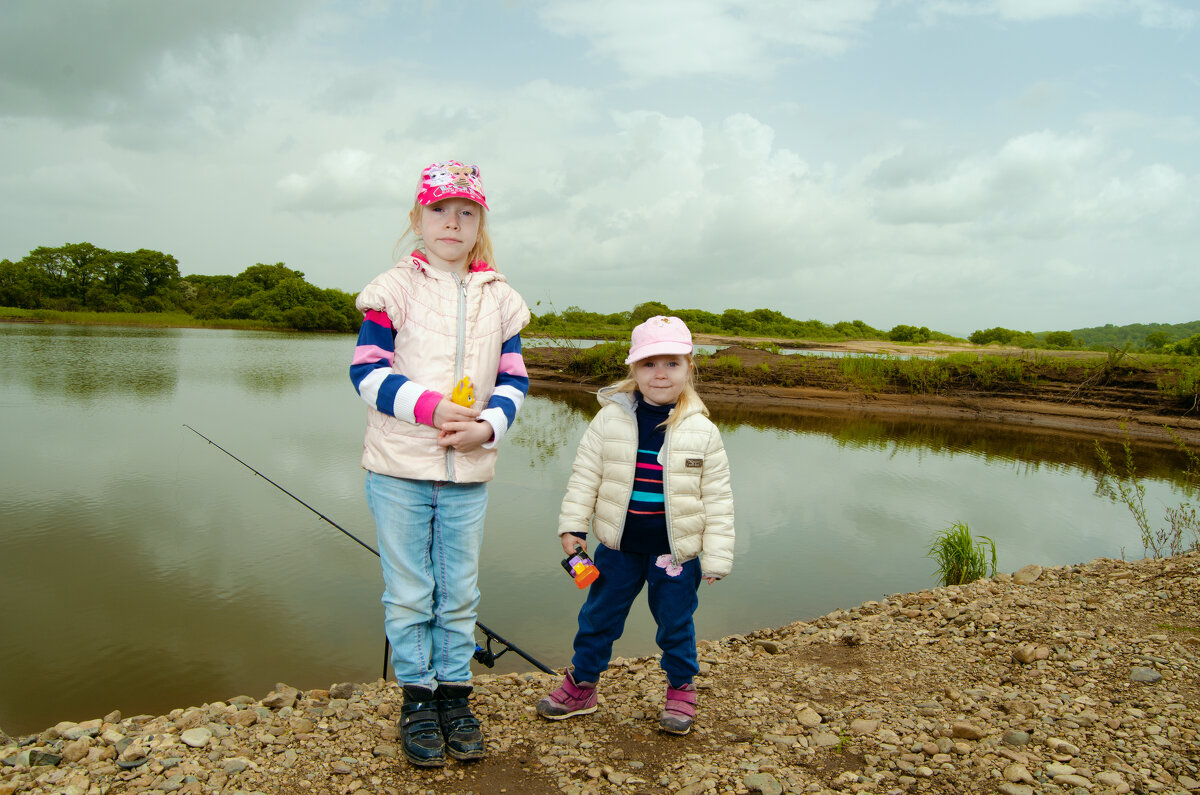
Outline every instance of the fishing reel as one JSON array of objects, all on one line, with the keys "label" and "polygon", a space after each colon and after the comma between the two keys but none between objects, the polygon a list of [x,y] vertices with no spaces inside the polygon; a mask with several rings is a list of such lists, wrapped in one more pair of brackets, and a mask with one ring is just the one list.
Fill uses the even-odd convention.
[{"label": "fishing reel", "polygon": [[507,647],[495,653],[491,648],[492,640],[491,636],[487,636],[486,641],[486,648],[480,646],[477,642],[473,656],[476,661],[489,668],[495,667],[495,661],[510,649]]}]

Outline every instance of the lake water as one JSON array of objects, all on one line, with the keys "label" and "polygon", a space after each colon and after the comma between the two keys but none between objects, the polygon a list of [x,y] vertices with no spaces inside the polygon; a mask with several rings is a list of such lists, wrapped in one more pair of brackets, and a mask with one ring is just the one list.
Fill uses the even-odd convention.
[{"label": "lake water", "polygon": [[[379,678],[384,660],[378,560],[309,511],[182,426],[191,425],[371,545],[376,542],[358,465],[365,409],[346,376],[354,337],[208,330],[172,330],[12,324],[0,324],[0,683],[0,728],[15,735],[120,709],[124,714],[159,713],[243,694],[261,698],[280,681],[305,689]],[[1135,525],[1125,509],[1097,496],[1091,439],[958,424],[740,410],[715,411],[731,461],[737,510],[737,557],[731,578],[703,589],[696,625],[705,639],[780,625],[890,594],[933,586],[934,565],[924,554],[934,533],[959,520],[997,542],[1001,570],[1087,561],[1099,556],[1142,556]],[[583,596],[561,570],[554,524],[576,443],[596,405],[589,395],[534,392],[504,445],[491,494],[481,577],[480,620],[553,668],[568,663],[577,610]],[[1154,509],[1180,501],[1161,450],[1139,451],[1140,469],[1150,475],[1146,503]],[[653,625],[642,599],[615,650],[620,656],[653,654]],[[515,654],[507,654],[494,670],[530,670]]]}]

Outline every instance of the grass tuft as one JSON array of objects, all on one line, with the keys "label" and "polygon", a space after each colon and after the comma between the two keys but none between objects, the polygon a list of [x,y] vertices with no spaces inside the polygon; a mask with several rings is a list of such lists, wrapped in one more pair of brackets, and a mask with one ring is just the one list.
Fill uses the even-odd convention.
[{"label": "grass tuft", "polygon": [[624,361],[630,352],[628,343],[608,342],[588,348],[574,349],[566,366],[567,371],[577,375],[600,378],[612,381],[620,380],[628,374],[628,366]]},{"label": "grass tuft", "polygon": [[989,548],[990,552],[990,575],[996,574],[997,559],[995,542],[987,536],[980,536],[981,541],[975,541],[966,522],[957,522],[938,533],[927,554],[937,562],[939,574],[943,585],[956,585],[968,583],[989,575]]}]

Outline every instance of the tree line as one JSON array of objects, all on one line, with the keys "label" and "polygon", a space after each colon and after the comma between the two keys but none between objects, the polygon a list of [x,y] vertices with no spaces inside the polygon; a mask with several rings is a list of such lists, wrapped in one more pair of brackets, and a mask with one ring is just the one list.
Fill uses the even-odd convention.
[{"label": "tree line", "polygon": [[0,305],[35,310],[110,312],[180,312],[201,320],[248,320],[268,328],[354,332],[361,322],[361,315],[355,308],[353,295],[337,289],[321,289],[307,282],[302,272],[288,268],[282,263],[252,265],[236,276],[181,275],[175,256],[143,248],[132,252],[110,251],[85,242],[53,247],[39,247],[17,262],[0,260]]},{"label": "tree line", "polygon": [[750,310],[728,309],[719,314],[697,309],[670,308],[662,302],[650,301],[636,305],[631,311],[606,314],[591,312],[572,306],[560,312],[533,313],[531,323],[522,335],[545,337],[590,337],[625,338],[634,326],[655,315],[673,315],[683,320],[692,332],[742,337],[764,337],[815,340],[888,339],[888,333],[874,328],[859,320],[827,324],[817,320],[797,321],[775,310],[765,309]]},{"label": "tree line", "polygon": [[[252,265],[237,275],[180,275],[176,257],[146,248],[131,252],[110,251],[84,242],[54,247],[38,247],[18,261],[0,260],[0,306],[34,310],[113,312],[179,312],[204,321],[245,320],[267,328],[354,332],[362,321],[354,305],[354,295],[340,290],[319,288],[305,281],[304,274],[281,263]],[[730,336],[801,340],[884,340],[907,343],[962,341],[957,337],[921,326],[901,324],[884,331],[857,320],[828,324],[818,320],[795,320],[773,309],[728,309],[719,314],[697,309],[672,309],[657,300],[637,304],[631,311],[603,314],[572,306],[562,311],[534,312],[525,336],[624,338],[635,325],[656,314],[675,315],[684,320],[694,332]],[[1180,324],[1138,324],[1035,333],[998,327],[974,331],[967,340],[982,345],[993,343],[1029,348],[1080,349],[1134,348],[1148,352],[1200,356],[1200,321]]]},{"label": "tree line", "polygon": [[976,331],[969,335],[968,341],[981,345],[996,344],[1026,348],[1076,349],[1089,350],[1135,350],[1172,355],[1200,356],[1200,321],[1177,324],[1132,324],[1124,326],[1107,325],[1070,331],[1055,331],[1038,334],[999,327]]}]

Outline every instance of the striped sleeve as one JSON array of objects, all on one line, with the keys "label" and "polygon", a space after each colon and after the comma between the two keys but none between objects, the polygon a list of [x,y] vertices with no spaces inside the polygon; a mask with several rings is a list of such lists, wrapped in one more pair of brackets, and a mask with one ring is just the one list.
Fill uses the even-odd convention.
[{"label": "striped sleeve", "polygon": [[350,369],[350,378],[357,392],[368,405],[384,413],[409,422],[433,425],[433,412],[443,396],[437,392],[426,388],[391,369],[395,358],[395,332],[387,313],[369,308],[365,313]]},{"label": "striped sleeve", "polygon": [[488,402],[488,407],[481,412],[479,417],[493,426],[494,438],[484,446],[495,446],[515,420],[529,388],[529,379],[521,352],[521,338],[518,332],[504,342],[502,346],[495,388]]}]

